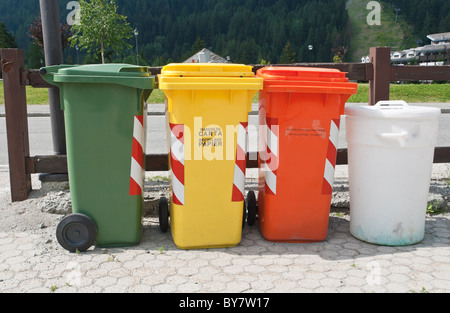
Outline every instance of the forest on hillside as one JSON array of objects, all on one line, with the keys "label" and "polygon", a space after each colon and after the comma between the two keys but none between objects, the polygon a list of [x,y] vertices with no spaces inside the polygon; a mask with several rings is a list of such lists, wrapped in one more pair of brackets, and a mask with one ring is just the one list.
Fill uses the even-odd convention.
[{"label": "forest on hillside", "polygon": [[[264,60],[273,64],[287,60],[291,62],[332,62],[334,53],[330,50],[340,46],[348,47],[351,40],[351,33],[346,5],[347,0],[153,0],[116,0],[119,7],[119,13],[126,16],[131,26],[139,29],[138,43],[141,61],[148,65],[163,65],[169,62],[181,62],[205,47],[224,57],[230,57],[231,62],[251,64],[259,63]],[[5,24],[1,31],[13,37],[17,46],[26,51],[26,62],[28,66],[37,68],[42,61],[42,53],[32,42],[28,35],[28,27],[40,15],[39,1],[23,0],[0,0],[0,23]],[[423,39],[423,44],[427,43],[426,34],[450,31],[450,0],[388,0],[398,7],[419,38]],[[132,48],[119,55],[112,51],[108,52],[108,61],[134,63],[136,59],[135,38],[128,40]],[[72,46],[64,50],[65,62],[98,62],[98,56],[91,56],[84,52],[79,55]],[[70,0],[59,0],[60,21],[64,23],[70,10],[66,7]],[[311,45],[313,50],[307,49]]]},{"label": "forest on hillside", "polygon": [[414,33],[422,40],[422,44],[429,44],[429,40],[425,36],[436,33],[450,32],[450,1],[446,0],[429,0],[425,1],[421,0],[391,0],[392,4],[401,10],[399,14],[403,15],[408,23],[413,26]]},{"label": "forest on hillside", "polygon": [[[346,0],[188,0],[116,0],[120,13],[126,16],[132,27],[139,29],[139,48],[141,59],[149,65],[161,65],[171,61],[182,62],[203,47],[207,48],[224,57],[229,56],[232,62],[249,64],[263,61],[278,63],[285,52],[291,62],[301,62],[318,61],[331,62],[333,58],[332,47],[348,46],[347,25],[348,17],[345,6]],[[27,28],[40,13],[38,1],[20,0],[1,0],[0,5],[0,22],[4,22],[7,28],[15,37],[18,46],[26,50],[29,60],[39,61],[38,50],[32,45],[27,33]],[[109,61],[131,61],[135,54],[133,48],[118,56],[110,50]],[[68,11],[66,7],[69,0],[59,0],[61,22],[65,22]],[[65,52],[66,60],[70,55],[70,62],[77,59],[74,48],[67,48]],[[84,54],[81,58],[88,62],[95,61],[95,57]],[[313,45],[314,49],[308,51],[308,45]],[[133,37],[129,44],[135,45]],[[289,42],[288,51],[284,51]]]},{"label": "forest on hillside", "polygon": [[[288,42],[295,53],[294,61],[332,61],[333,55],[330,49],[342,45],[347,45],[349,40],[346,29],[348,17],[345,6],[345,0],[246,0],[197,0],[193,1],[177,0],[133,0],[117,0],[122,13],[128,17],[129,22],[140,30],[143,53],[147,57],[159,57],[165,60],[183,61],[198,51],[191,50],[198,37],[207,49],[208,48],[220,55],[230,57],[232,61],[249,64],[259,63],[262,59],[273,63],[279,62],[284,49]],[[315,48],[311,53],[308,49],[309,44]]]}]

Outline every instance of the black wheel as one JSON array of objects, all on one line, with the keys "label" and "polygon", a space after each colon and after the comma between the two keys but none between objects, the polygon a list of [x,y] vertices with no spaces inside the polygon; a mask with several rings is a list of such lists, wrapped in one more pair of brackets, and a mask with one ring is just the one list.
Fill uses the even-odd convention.
[{"label": "black wheel", "polygon": [[247,195],[247,222],[250,226],[254,225],[256,221],[257,207],[256,197],[254,191],[249,191]]},{"label": "black wheel", "polygon": [[71,252],[83,252],[89,249],[94,243],[97,237],[97,228],[95,223],[88,216],[81,214],[71,214],[66,217],[58,224],[56,232],[56,236],[59,243],[63,248]]},{"label": "black wheel", "polygon": [[242,227],[246,226],[245,225],[246,220],[247,216],[247,209],[246,202],[244,199],[243,204],[243,216]]},{"label": "black wheel", "polygon": [[159,220],[160,228],[163,233],[166,233],[169,227],[169,213],[168,202],[166,198],[165,197],[161,197],[159,203]]}]

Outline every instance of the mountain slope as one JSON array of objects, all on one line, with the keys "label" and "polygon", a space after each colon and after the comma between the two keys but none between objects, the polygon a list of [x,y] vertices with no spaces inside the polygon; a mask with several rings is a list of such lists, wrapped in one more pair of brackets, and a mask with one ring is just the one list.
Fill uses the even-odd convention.
[{"label": "mountain slope", "polygon": [[413,35],[411,27],[407,24],[402,15],[398,16],[397,24],[395,21],[395,14],[394,10],[390,4],[384,2],[380,2],[382,8],[381,13],[381,25],[368,25],[367,20],[367,16],[371,11],[366,8],[368,0],[348,0],[347,6],[350,22],[350,32],[351,36],[350,47],[350,56],[348,61],[355,62],[360,62],[362,56],[368,55],[370,47],[385,46],[390,46],[393,51],[401,49],[411,48],[416,46],[416,37]]}]

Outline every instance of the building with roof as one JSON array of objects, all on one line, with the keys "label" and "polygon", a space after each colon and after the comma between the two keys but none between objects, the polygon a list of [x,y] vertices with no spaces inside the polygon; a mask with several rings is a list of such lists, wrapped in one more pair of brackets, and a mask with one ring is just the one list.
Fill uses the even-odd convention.
[{"label": "building with roof", "polygon": [[[425,66],[429,65],[433,66],[440,65],[446,65],[450,64],[450,31],[445,33],[433,34],[426,36],[431,40],[431,44],[420,47],[413,48],[400,51],[392,51],[391,56],[391,60],[393,64],[398,65],[416,64]],[[370,62],[369,57],[365,56],[361,59],[363,63]]]},{"label": "building with roof", "polygon": [[232,63],[229,61],[229,57],[225,58],[224,58],[205,48],[200,51],[183,62],[184,63]]},{"label": "building with roof", "polygon": [[431,44],[434,45],[446,44],[450,44],[450,32],[446,32],[446,33],[433,34],[426,36],[431,40]]}]

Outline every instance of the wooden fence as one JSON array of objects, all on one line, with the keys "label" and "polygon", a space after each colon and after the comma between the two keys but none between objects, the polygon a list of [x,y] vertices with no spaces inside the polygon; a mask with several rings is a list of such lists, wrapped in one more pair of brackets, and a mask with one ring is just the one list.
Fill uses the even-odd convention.
[{"label": "wooden fence", "polygon": [[[11,196],[12,201],[22,201],[27,199],[31,188],[31,174],[45,173],[62,174],[67,174],[67,156],[30,156],[26,93],[25,86],[31,86],[37,88],[56,88],[43,80],[38,70],[27,70],[24,66],[24,51],[17,49],[2,49],[1,54],[1,63],[3,74],[9,165]],[[450,80],[450,66],[436,66],[432,67],[416,66],[392,66],[390,59],[390,47],[378,48],[370,48],[370,63],[344,63],[340,64],[330,63],[298,64],[289,64],[289,66],[306,66],[311,67],[334,68],[346,72],[349,79],[357,81],[369,81],[369,104],[373,105],[382,100],[389,100],[390,83],[397,81],[435,80],[440,81]],[[146,155],[146,171],[168,171],[168,155]],[[434,163],[450,163],[450,147],[437,147],[435,153]],[[337,165],[347,164],[347,149],[338,149]],[[258,168],[257,155],[253,154],[248,157],[247,168]],[[156,75],[161,72],[161,67],[149,68],[151,74]],[[254,71],[258,70],[263,65],[254,65]]]}]

